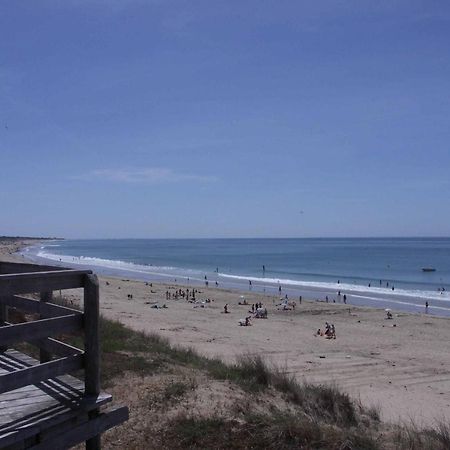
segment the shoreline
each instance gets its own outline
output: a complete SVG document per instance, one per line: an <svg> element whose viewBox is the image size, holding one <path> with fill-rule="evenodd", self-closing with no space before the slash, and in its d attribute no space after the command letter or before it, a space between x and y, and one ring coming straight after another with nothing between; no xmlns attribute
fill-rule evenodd
<svg viewBox="0 0 450 450"><path fill-rule="evenodd" d="M39 249L32 249L25 257L34 263L47 265L59 265L67 267L90 269L103 276L114 276L120 278L131 278L146 282L187 284L192 286L205 287L206 275L210 286L223 287L245 292L253 291L263 294L271 294L283 297L287 294L292 301L301 297L314 300L332 303L383 309L387 308L398 311L419 314L424 313L444 317L450 317L450 292L426 290L400 287L395 290L373 284L372 286L345 282L315 281L302 280L280 279L269 276L257 277L218 272L203 272L197 269L186 269L174 267L162 267L110 259L52 254L45 249L43 255ZM277 291L282 287L282 292Z"/></svg>
<svg viewBox="0 0 450 450"><path fill-rule="evenodd" d="M275 305L280 296L211 287L199 289L198 297L201 301L209 297L212 301L203 308L179 299L166 300L165 293L187 288L171 282L151 284L126 278L100 276L101 313L111 319L118 320L134 330L156 333L168 338L171 343L185 347L192 347L205 356L218 356L226 361L233 361L241 354L261 354L299 379L315 383L335 384L369 406L379 406L384 420L405 422L414 419L418 425L431 425L436 418L450 419L450 355L447 336L449 323L447 318L421 314L397 313L392 320L387 320L383 309L309 301L304 301L293 310L287 311L277 310ZM248 306L237 305L244 294L249 304L261 301L270 313L268 319L254 319L252 327L240 327L237 322L248 315ZM336 325L337 340L329 340L314 334L319 327L323 329L325 321ZM24 261L22 257L10 254L11 246L6 251L0 243L0 260ZM79 302L80 292L71 289L66 296L70 301ZM166 304L167 308L151 308L155 303ZM229 305L230 314L222 314L225 303Z"/></svg>

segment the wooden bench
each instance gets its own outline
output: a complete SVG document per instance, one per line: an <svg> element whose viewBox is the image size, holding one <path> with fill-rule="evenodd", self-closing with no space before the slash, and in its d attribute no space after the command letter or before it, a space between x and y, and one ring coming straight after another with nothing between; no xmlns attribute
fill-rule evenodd
<svg viewBox="0 0 450 450"><path fill-rule="evenodd" d="M65 449L85 441L87 450L100 449L100 436L102 432L127 420L128 407L113 407L106 410L104 406L111 401L111 396L100 391L99 344L99 291L97 277L87 270L74 270L57 267L26 264L0 263L0 449ZM84 292L83 311L56 304L52 300L53 290L82 288ZM53 337L72 333L84 333L84 350L72 346ZM15 323L9 322L8 316L12 308L27 314L36 320ZM13 348L25 342L39 349L39 360ZM84 382L70 374L77 371L84 371ZM38 299L32 298L29 294L39 293Z"/></svg>

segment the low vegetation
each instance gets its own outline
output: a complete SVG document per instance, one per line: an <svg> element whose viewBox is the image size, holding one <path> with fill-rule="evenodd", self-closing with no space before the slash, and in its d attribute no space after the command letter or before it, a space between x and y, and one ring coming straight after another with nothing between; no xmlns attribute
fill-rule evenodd
<svg viewBox="0 0 450 450"><path fill-rule="evenodd" d="M101 323L102 349L102 377L104 383L113 384L128 372L144 377L155 376L170 379L175 369L180 367L195 371L208 379L233 385L242 392L242 398L247 399L243 411L237 412L231 409L205 415L186 410L181 411L163 421L151 444L146 442L136 448L183 448L222 449L237 448L299 449L360 450L390 449L401 450L450 450L450 427L446 424L441 424L434 429L420 430L413 426L404 427L385 424L380 421L379 412L376 408L364 408L334 386L300 383L292 376L269 364L260 356L240 356L234 364L225 364L222 360L203 357L192 350L173 346L162 336L131 331L120 323L102 318ZM170 381L164 385L160 398L159 408L166 411L170 404L175 406L183 399L189 403L189 396L194 394L198 386L195 377L178 381ZM256 407L259 400L265 396L283 398L281 407L270 405L262 411Z"/></svg>
<svg viewBox="0 0 450 450"><path fill-rule="evenodd" d="M414 426L391 425L381 422L378 409L364 407L334 386L300 383L292 376L265 361L261 356L240 356L234 364L227 364L220 360L203 357L191 349L176 347L159 335L136 332L115 321L102 318L100 323L101 337L102 385L111 389L116 402L130 404L130 421L104 435L105 448L112 447L119 438L122 448L157 449L197 448L202 449L247 449L266 448L270 449L385 450L450 450L450 426L444 422L432 429L419 429ZM82 348L82 336L63 336L65 341Z"/></svg>

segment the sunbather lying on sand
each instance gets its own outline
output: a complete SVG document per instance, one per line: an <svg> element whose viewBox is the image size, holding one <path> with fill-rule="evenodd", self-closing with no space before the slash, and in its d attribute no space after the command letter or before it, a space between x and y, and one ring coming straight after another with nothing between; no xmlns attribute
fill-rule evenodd
<svg viewBox="0 0 450 450"><path fill-rule="evenodd" d="M249 316L244 319L240 319L239 321L239 325L242 326L250 326L252 325L250 321L251 317L252 316Z"/></svg>

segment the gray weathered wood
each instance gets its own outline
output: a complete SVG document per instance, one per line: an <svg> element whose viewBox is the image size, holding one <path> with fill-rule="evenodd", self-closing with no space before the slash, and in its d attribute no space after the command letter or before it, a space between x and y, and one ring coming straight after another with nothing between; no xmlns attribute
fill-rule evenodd
<svg viewBox="0 0 450 450"><path fill-rule="evenodd" d="M41 381L83 368L84 355L74 355L58 359L34 366L22 369L9 373L0 375L0 393L2 393L29 385L30 384L35 384Z"/></svg>
<svg viewBox="0 0 450 450"><path fill-rule="evenodd" d="M99 433L93 436L86 439L85 446L86 450L100 450L101 448L101 431L99 431ZM100 412L97 408L97 410L91 411L87 414L90 422L96 421L100 414Z"/></svg>
<svg viewBox="0 0 450 450"><path fill-rule="evenodd" d="M45 314L45 306L48 306L44 303L50 302L52 301L53 295L52 291L47 291L45 292L41 292L40 297L40 319L44 319L49 317ZM48 352L42 347L40 349L40 361L41 363L50 361L51 359L51 354Z"/></svg>
<svg viewBox="0 0 450 450"><path fill-rule="evenodd" d="M8 320L8 309L7 305L1 304L1 296L0 298L0 327L5 325ZM6 351L7 347L6 345L0 345L0 353ZM1 344L1 340L0 342Z"/></svg>
<svg viewBox="0 0 450 450"><path fill-rule="evenodd" d="M0 296L5 295L39 292L76 288L83 286L85 275L91 273L91 271L81 270L62 270L60 271L54 271L27 273L0 275Z"/></svg>
<svg viewBox="0 0 450 450"><path fill-rule="evenodd" d="M1 303L1 297L0 299L0 326L3 326L8 320L8 309L7 305Z"/></svg>
<svg viewBox="0 0 450 450"><path fill-rule="evenodd" d="M30 344L43 349L49 353L59 356L69 356L77 354L84 354L84 351L68 344L52 338L36 339L28 338L24 341ZM13 325L12 323L6 322L6 325Z"/></svg>
<svg viewBox="0 0 450 450"><path fill-rule="evenodd" d="M89 397L84 395L84 383L69 375L63 375L53 379L44 381L36 385L31 385L15 390L0 394L0 448L22 442L31 436L45 432L44 434L51 433L51 428L59 425L68 420L72 420L111 401L111 395L102 392L99 396ZM0 357L0 375L8 371L2 368L2 362L10 360L14 363L25 367L31 364L38 364L37 360L13 350L9 350Z"/></svg>
<svg viewBox="0 0 450 450"><path fill-rule="evenodd" d="M73 446L85 440L87 440L102 433L107 430L124 422L129 419L128 408L124 407L115 407L100 414L97 418L90 420L86 423L73 428L72 430L68 431L61 435L57 435L53 439L49 439L33 447L33 450L48 450L49 448L56 449L65 449Z"/></svg>
<svg viewBox="0 0 450 450"><path fill-rule="evenodd" d="M14 307L28 313L37 314L42 313L49 317L56 317L73 314L82 314L82 312L76 309L51 303L40 303L40 301L17 295L12 296L6 296L0 297L0 303L12 307Z"/></svg>
<svg viewBox="0 0 450 450"><path fill-rule="evenodd" d="M0 265L0 321L6 324L0 328L0 343L5 347L17 342L29 342L39 347L41 364L29 357L10 349L0 354L0 449L9 446L13 448L66 448L84 441L88 450L100 450L100 434L107 429L128 419L128 408L122 408L100 413L100 406L112 397L100 392L99 309L99 287L97 278L91 271L62 269L50 266L42 267L24 264L20 265L4 265ZM51 291L79 287L84 289L84 313L51 303ZM7 322L4 312L9 306L39 315L39 320L12 325ZM85 352L49 336L77 331L85 328ZM85 367L84 383L66 374ZM19 296L18 294L41 293L40 301ZM58 355L58 359L50 360L52 354Z"/></svg>
<svg viewBox="0 0 450 450"><path fill-rule="evenodd" d="M66 268L58 266L42 265L23 263L4 262L0 262L0 274L23 273L38 272L58 270L69 270Z"/></svg>
<svg viewBox="0 0 450 450"><path fill-rule="evenodd" d="M47 339L35 340L27 340L27 342L40 348L51 354L59 356L69 356L79 354L83 354L84 352L77 348L52 338L45 338Z"/></svg>
<svg viewBox="0 0 450 450"><path fill-rule="evenodd" d="M84 294L85 335L85 353L86 357L85 374L85 394L96 395L100 392L100 371L99 326L99 284L96 275L86 275ZM100 450L101 446L101 439L100 435L101 431L91 436L86 441L86 450ZM89 422L95 421L99 411L95 410L89 413Z"/></svg>
<svg viewBox="0 0 450 450"><path fill-rule="evenodd" d="M85 344L85 355L86 359L85 372L85 388L86 394L93 395L97 395L100 391L100 364L99 341L99 286L97 277L94 275L86 275L84 293L84 314Z"/></svg>
<svg viewBox="0 0 450 450"><path fill-rule="evenodd" d="M32 338L33 339L39 339L48 337L57 334L65 332L69 333L76 331L81 330L83 325L82 315L76 314L68 316L45 319L0 327L0 342L6 346Z"/></svg>

